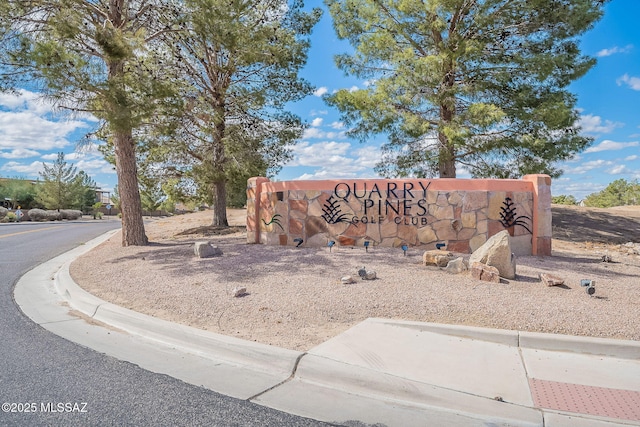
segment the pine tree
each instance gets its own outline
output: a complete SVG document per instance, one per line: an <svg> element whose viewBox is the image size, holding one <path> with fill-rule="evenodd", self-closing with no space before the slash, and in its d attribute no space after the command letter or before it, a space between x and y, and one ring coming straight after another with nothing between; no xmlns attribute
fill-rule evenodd
<svg viewBox="0 0 640 427"><path fill-rule="evenodd" d="M169 105L165 115L156 117L164 124L161 133L146 141L145 171L166 182L173 182L172 197L178 199L190 196L213 206L213 226L226 226L227 188L237 188L240 181L246 189L246 180L251 176L275 173L291 155L290 147L302 134L304 126L299 118L286 110L286 103L298 100L312 92L312 87L297 74L305 63L311 29L320 17L320 11L303 12L301 1L271 0L230 1L226 0L186 0L183 14L186 31L174 33L174 42L168 44L169 56L176 59L177 74L175 81L184 82L181 91L185 103Z"/></svg>
<svg viewBox="0 0 640 427"><path fill-rule="evenodd" d="M583 75L594 65L595 60L581 55L577 39L601 17L604 0L327 0L338 36L351 42L356 51L336 57L338 66L347 73L368 81L369 87L356 91L342 90L326 97L327 101L340 109L346 122L354 126L351 134L363 138L379 133L388 134L389 142L383 146L383 158L377 169L386 176L438 176L442 178L456 178L456 167L463 166L477 177L517 177L529 173L561 174L553 162L567 159L587 147L591 140L579 134L574 96L567 89L569 84Z"/></svg>
<svg viewBox="0 0 640 427"><path fill-rule="evenodd" d="M74 202L77 200L78 192L75 187L78 181L78 172L76 167L72 165L68 165L64 158L64 153L59 152L56 161L50 165L43 163L43 171L39 173L43 181L38 188L38 193L36 198L37 202L42 204L47 209L55 210L68 209L74 206Z"/></svg>
<svg viewBox="0 0 640 427"><path fill-rule="evenodd" d="M101 120L101 128L97 134L113 146L122 206L122 245L144 245L148 242L144 229L137 174L135 130L153 113L156 99L169 95L164 81L154 77L156 60L151 47L160 40L162 35L175 30L173 1L149 0L110 0L98 1L76 0L5 0L0 3L0 80L2 90L10 90L27 85L36 88L63 110L74 113L90 113Z"/></svg>

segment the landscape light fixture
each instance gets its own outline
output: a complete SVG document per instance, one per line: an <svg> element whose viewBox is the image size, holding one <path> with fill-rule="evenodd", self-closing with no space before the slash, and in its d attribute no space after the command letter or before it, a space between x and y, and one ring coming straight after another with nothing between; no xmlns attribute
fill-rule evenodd
<svg viewBox="0 0 640 427"><path fill-rule="evenodd" d="M408 248L409 247L405 244L404 243L401 247L401 248L403 251L403 255L406 256Z"/></svg>
<svg viewBox="0 0 640 427"><path fill-rule="evenodd" d="M303 239L301 238L297 238L293 240L296 244L297 242L296 248L300 247L302 245L303 241Z"/></svg>
<svg viewBox="0 0 640 427"><path fill-rule="evenodd" d="M595 293L595 280L587 279L582 279L580 285L585 288L585 292L586 291L588 295L593 296Z"/></svg>
<svg viewBox="0 0 640 427"><path fill-rule="evenodd" d="M327 245L329 248L331 253L332 248L335 244L335 241L331 240L330 240Z"/></svg>
<svg viewBox="0 0 640 427"><path fill-rule="evenodd" d="M436 245L435 245L437 250L442 250L446 245L446 243L436 243Z"/></svg>
<svg viewBox="0 0 640 427"><path fill-rule="evenodd" d="M364 246L367 253L368 253L368 248L370 244L370 241L366 241L365 239L364 244Z"/></svg>

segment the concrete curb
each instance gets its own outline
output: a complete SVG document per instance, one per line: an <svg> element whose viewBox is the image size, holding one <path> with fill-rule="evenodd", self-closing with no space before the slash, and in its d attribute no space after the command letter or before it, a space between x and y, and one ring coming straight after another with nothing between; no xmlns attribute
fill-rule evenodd
<svg viewBox="0 0 640 427"><path fill-rule="evenodd" d="M640 342L636 341L591 337L575 336L545 333L506 330L469 326L414 322L409 321L393 320L378 318L371 318L367 320L378 323L400 325L418 330L490 342L517 347L554 351L569 352L619 358L624 359L640 360Z"/></svg>
<svg viewBox="0 0 640 427"><path fill-rule="evenodd" d="M290 378L303 353L217 334L147 316L106 302L81 289L72 279L69 273L69 265L77 257L89 251L112 236L118 230L105 234L42 264L23 275L16 284L14 291L15 301L24 313L36 323L53 333L69 340L122 360L134 363L149 371L162 373L217 392L241 399L247 399L265 392Z"/></svg>
<svg viewBox="0 0 640 427"><path fill-rule="evenodd" d="M70 340L113 356L212 390L298 415L339 423L349 420L394 426L423 426L428 419L436 425L473 426L491 423L526 426L545 426L554 418L558 425L571 421L578 425L609 426L614 420L537 408L532 403L527 377L533 372L535 378L578 383L593 366L592 359L597 356L612 358L601 374L624 378L623 372L639 372L640 342L491 329L487 328L370 318L338 336L304 353L231 337L177 324L135 312L97 298L79 287L69 275L69 266L73 260L111 237L114 232L110 232L35 268L19 280L14 291L15 299L25 314L47 329ZM494 384L481 394L475 386L469 389L455 387L467 381L470 366L479 377L473 380ZM486 356L496 357L493 367L469 358L469 353L459 349L471 344ZM443 358L456 357L459 369L438 367ZM507 386L495 381L497 371L509 367ZM436 363L436 369L418 367L430 353L429 363ZM382 351L381 347L397 341L400 348ZM577 360L583 368L566 377L566 371L574 368ZM86 315L90 322L73 314L67 306ZM495 400L494 396L505 396L505 401ZM506 394L493 394L491 387ZM626 420L622 425L640 425ZM418 364L407 366L409 359ZM614 383L608 387L625 387ZM516 379L514 368L519 365ZM626 387L632 388L626 378Z"/></svg>
<svg viewBox="0 0 640 427"><path fill-rule="evenodd" d="M206 331L199 329L167 321L130 310L105 301L85 291L74 282L69 273L70 260L61 267L56 276L55 285L59 294L64 296L72 307L93 319L138 336L165 344L189 353L215 360L283 376L283 380L289 377L293 371L298 359L304 353Z"/></svg>

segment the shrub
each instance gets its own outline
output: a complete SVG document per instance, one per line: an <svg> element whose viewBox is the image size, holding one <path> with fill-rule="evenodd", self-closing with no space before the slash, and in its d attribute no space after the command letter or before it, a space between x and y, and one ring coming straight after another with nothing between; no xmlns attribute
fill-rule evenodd
<svg viewBox="0 0 640 427"><path fill-rule="evenodd" d="M82 217L83 215L82 211L76 210L61 210L60 213L62 219L71 220L76 220Z"/></svg>
<svg viewBox="0 0 640 427"><path fill-rule="evenodd" d="M17 215L13 212L11 212L5 209L6 211L5 215L1 216L0 217L0 222L4 223L11 222L16 222L17 218Z"/></svg>
<svg viewBox="0 0 640 427"><path fill-rule="evenodd" d="M33 221L53 221L62 219L62 214L59 212L51 210L46 211L41 209L31 209L28 214L29 218Z"/></svg>
<svg viewBox="0 0 640 427"><path fill-rule="evenodd" d="M44 210L35 208L30 210L29 209L28 215L31 221L42 221L47 220L47 212Z"/></svg>
<svg viewBox="0 0 640 427"><path fill-rule="evenodd" d="M61 212L49 210L47 211L46 212L46 218L47 220L52 221L61 220L62 218Z"/></svg>
<svg viewBox="0 0 640 427"><path fill-rule="evenodd" d="M7 208L1 207L0 208L0 220L2 220L2 218L6 216L9 211Z"/></svg>
<svg viewBox="0 0 640 427"><path fill-rule="evenodd" d="M96 212L95 212L93 216L95 220L96 219L102 219L103 217L103 213L99 211L98 211Z"/></svg>

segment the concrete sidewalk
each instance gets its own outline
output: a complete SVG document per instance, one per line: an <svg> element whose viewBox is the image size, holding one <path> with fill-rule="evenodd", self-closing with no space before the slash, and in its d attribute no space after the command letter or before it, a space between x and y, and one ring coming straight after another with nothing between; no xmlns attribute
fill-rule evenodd
<svg viewBox="0 0 640 427"><path fill-rule="evenodd" d="M275 347L208 332L146 316L98 299L78 287L69 276L68 267L75 258L108 238L108 234L45 263L23 276L15 287L15 299L25 314L50 331L80 344L159 373L163 373L211 390L295 414L339 424L358 422L385 426L419 426L432 425L465 426L507 425L520 426L588 426L640 425L640 342L589 338L377 319L369 319L305 353Z"/></svg>

